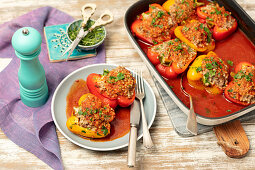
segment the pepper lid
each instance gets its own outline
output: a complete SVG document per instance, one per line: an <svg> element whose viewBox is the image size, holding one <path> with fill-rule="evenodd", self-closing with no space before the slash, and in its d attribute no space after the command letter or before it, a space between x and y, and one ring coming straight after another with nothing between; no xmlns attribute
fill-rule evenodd
<svg viewBox="0 0 255 170"><path fill-rule="evenodd" d="M24 27L19 29L14 33L14 34L12 38L12 45L16 52L17 55L17 53L21 55L26 58L30 55L32 55L38 51L39 51L41 46L42 40L40 33L35 29L31 27ZM19 55L17 56L21 57Z"/></svg>

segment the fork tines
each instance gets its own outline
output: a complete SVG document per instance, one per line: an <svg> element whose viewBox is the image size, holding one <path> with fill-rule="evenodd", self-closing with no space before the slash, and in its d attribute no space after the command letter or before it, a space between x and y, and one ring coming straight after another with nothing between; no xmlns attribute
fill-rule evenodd
<svg viewBox="0 0 255 170"><path fill-rule="evenodd" d="M137 69L136 68L134 71L134 76L136 80L136 85L135 90L136 94L144 93L144 86L143 77L143 73L141 69L139 69L139 74Z"/></svg>

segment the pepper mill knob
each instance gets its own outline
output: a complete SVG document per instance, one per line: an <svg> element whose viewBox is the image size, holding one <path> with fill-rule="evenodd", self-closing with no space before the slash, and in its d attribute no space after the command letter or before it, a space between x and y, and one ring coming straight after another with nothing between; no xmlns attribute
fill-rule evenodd
<svg viewBox="0 0 255 170"><path fill-rule="evenodd" d="M38 57L40 53L42 40L40 33L32 27L25 27L21 28L15 32L12 38L12 45L15 50L15 54L20 60L20 67L18 73L19 82L20 88L20 94L22 102L26 105L30 107L38 107L46 103L48 96L48 88L46 80L45 73L44 69L40 62Z"/></svg>

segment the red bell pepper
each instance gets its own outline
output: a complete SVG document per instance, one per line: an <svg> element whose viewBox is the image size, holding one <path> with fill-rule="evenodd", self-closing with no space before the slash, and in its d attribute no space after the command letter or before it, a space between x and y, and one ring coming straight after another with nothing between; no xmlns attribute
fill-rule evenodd
<svg viewBox="0 0 255 170"><path fill-rule="evenodd" d="M231 94L229 94L231 89L233 88L234 84L233 80L232 82L230 82L228 86L226 88L224 92L225 97L230 101L237 104L245 106L251 105L249 103L245 102L235 99L234 98L229 95Z"/></svg>
<svg viewBox="0 0 255 170"><path fill-rule="evenodd" d="M199 18L199 21L203 23L207 22L209 25L210 23L213 28L213 38L218 41L222 40L226 38L232 34L237 29L238 25L236 19L235 20L232 16L228 16L231 14L227 12L226 12L224 8L225 7L219 7L219 5L216 5L215 7L215 11L207 11L211 13L209 14L205 13L200 9L204 7L198 7L197 10L197 14ZM218 18L219 14L221 17L221 19L218 21L222 22L222 18L227 17L231 17L232 21L233 19L234 21L233 25L229 28L228 29L224 29L220 28L218 22L212 19L213 18ZM216 14L216 17L212 17L215 16ZM225 22L227 22L226 20Z"/></svg>
<svg viewBox="0 0 255 170"><path fill-rule="evenodd" d="M87 78L87 84L88 88L92 94L96 95L99 98L106 104L109 104L110 106L110 107L114 108L118 105L122 107L127 107L132 104L135 98L135 91L133 94L132 98L128 98L123 96L119 96L116 98L112 98L107 95L106 94L101 92L98 85L98 81L101 77L101 75L100 74L92 73Z"/></svg>
<svg viewBox="0 0 255 170"><path fill-rule="evenodd" d="M171 17L160 4L150 4L149 9L148 11L143 13L132 23L131 28L131 32L139 39L147 43L152 44L156 44L170 39L174 32L174 30L177 25L178 24L169 25L167 21L171 19ZM156 7L159 10L155 10ZM150 35L153 34L153 36Z"/></svg>
<svg viewBox="0 0 255 170"><path fill-rule="evenodd" d="M215 26L213 29L213 36L215 40L219 41L224 39L231 35L236 30L238 26L237 21L235 20L231 28L227 29L223 29L219 27L216 25Z"/></svg>
<svg viewBox="0 0 255 170"><path fill-rule="evenodd" d="M153 41L151 37L147 37L139 31L139 27L141 26L142 22L142 20L141 19L137 19L132 23L131 28L131 30L134 35L139 39L143 41L148 43L153 44Z"/></svg>
<svg viewBox="0 0 255 170"><path fill-rule="evenodd" d="M166 78L169 79L173 79L177 77L178 75L173 69L173 67L165 66L161 64L157 64L159 65L156 65L156 68L160 74L161 75Z"/></svg>
<svg viewBox="0 0 255 170"><path fill-rule="evenodd" d="M162 76L169 79L177 77L177 75L182 73L187 69L189 65L196 57L196 51L190 47L185 43L176 38L177 39L167 41L160 44L156 45L153 46L148 49L147 55L149 59L156 67L156 68ZM191 56L192 54L192 58L190 59L183 65L182 60L186 60L184 59Z"/></svg>
<svg viewBox="0 0 255 170"><path fill-rule="evenodd" d="M206 19L209 15L205 13L200 9L203 7L198 7L196 11L199 18Z"/></svg>
<svg viewBox="0 0 255 170"><path fill-rule="evenodd" d="M231 92L233 91L233 87L234 87L236 83L234 80L230 82L226 88L224 92L225 97L230 101L237 104L241 105L246 106L250 105L250 103L243 101L241 101L235 98L231 97ZM254 66L250 63L246 62L242 62L238 64L235 68L235 73L237 73L242 70L242 67L245 66ZM253 80L254 82L254 79Z"/></svg>

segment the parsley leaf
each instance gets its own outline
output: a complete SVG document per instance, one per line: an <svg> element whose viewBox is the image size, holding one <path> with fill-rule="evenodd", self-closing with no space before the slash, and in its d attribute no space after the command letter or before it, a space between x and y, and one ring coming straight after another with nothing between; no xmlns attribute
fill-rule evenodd
<svg viewBox="0 0 255 170"><path fill-rule="evenodd" d="M103 74L103 76L105 76L109 74L109 70L108 69L104 69Z"/></svg>
<svg viewBox="0 0 255 170"><path fill-rule="evenodd" d="M229 60L227 60L227 63L231 66L233 66L233 61Z"/></svg>
<svg viewBox="0 0 255 170"><path fill-rule="evenodd" d="M118 73L117 78L117 82L119 80L123 80L125 78L124 73L120 73L122 72Z"/></svg>
<svg viewBox="0 0 255 170"><path fill-rule="evenodd" d="M103 125L101 130L105 136L106 135L108 134L108 129L104 126Z"/></svg>

